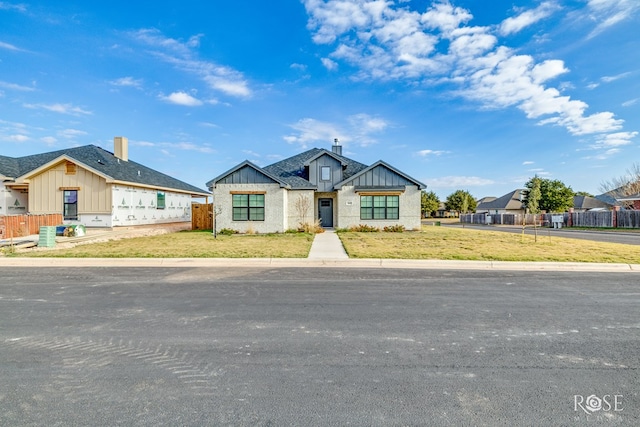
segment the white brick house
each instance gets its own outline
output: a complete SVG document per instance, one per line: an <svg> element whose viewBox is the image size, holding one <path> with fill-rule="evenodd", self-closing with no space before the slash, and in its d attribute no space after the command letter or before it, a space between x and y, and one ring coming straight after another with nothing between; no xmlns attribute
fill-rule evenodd
<svg viewBox="0 0 640 427"><path fill-rule="evenodd" d="M421 191L425 185L386 163L379 161L369 166L342 156L341 146L336 144L331 151L315 148L262 168L248 161L243 162L208 182L207 186L213 194L216 216L216 227L218 231L225 228L245 232L250 229L260 233L282 232L319 219L323 227L347 228L361 224L382 228L386 226L401 225L410 230L420 228Z"/></svg>

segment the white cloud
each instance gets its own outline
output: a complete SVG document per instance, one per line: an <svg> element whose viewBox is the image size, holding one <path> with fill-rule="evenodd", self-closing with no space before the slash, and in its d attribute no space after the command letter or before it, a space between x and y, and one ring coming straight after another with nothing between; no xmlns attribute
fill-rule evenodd
<svg viewBox="0 0 640 427"><path fill-rule="evenodd" d="M329 58L321 58L321 61L323 65L327 70L332 71L338 69L338 63L334 61Z"/></svg>
<svg viewBox="0 0 640 427"><path fill-rule="evenodd" d="M66 139L74 139L81 136L87 135L87 132L81 130L73 129L63 129L65 130L58 131L57 134L59 136Z"/></svg>
<svg viewBox="0 0 640 427"><path fill-rule="evenodd" d="M496 182L490 179L473 176L445 176L437 178L424 180L425 184L427 184L429 188L448 188L463 189L469 187L475 187L495 184Z"/></svg>
<svg viewBox="0 0 640 427"><path fill-rule="evenodd" d="M499 32L503 35L508 35L519 32L523 29L536 23L552 15L556 11L561 8L555 2L545 1L538 6L537 8L525 11L516 16L505 19L499 26Z"/></svg>
<svg viewBox="0 0 640 427"><path fill-rule="evenodd" d="M129 142L134 145L148 147L155 147L159 148L162 153L166 155L170 155L174 150L193 151L205 154L210 154L215 153L214 149L207 145L200 145L188 142L160 142L140 141L134 140Z"/></svg>
<svg viewBox="0 0 640 427"><path fill-rule="evenodd" d="M636 98L634 99L633 99L626 101L621 104L624 107L629 107L634 105L638 103L639 100L640 102L640 98Z"/></svg>
<svg viewBox="0 0 640 427"><path fill-rule="evenodd" d="M607 147L617 147L631 144L633 139L638 135L638 132L621 132L603 135L596 138L596 148Z"/></svg>
<svg viewBox="0 0 640 427"><path fill-rule="evenodd" d="M586 102L574 99L562 93L572 87L560 81L557 88L548 86L550 82L569 71L562 60L552 59L538 62L531 56L516 53L513 49L500 45L494 32L512 34L549 16L561 8L556 1L545 1L535 8L508 19L499 26L480 27L466 25L473 17L467 9L453 6L449 1L432 2L424 14L413 11L403 4L399 6L390 1L302 0L309 15L308 23L314 42L334 46L329 58L336 63L343 61L356 68L354 80L401 80L411 84L443 82L459 86L453 93L478 103L484 108L519 108L529 119L540 119L537 124L562 126L573 135L586 135L618 132L624 123L608 111L587 114L589 106ZM589 11L602 11L605 15L629 17L640 5L638 0L589 0ZM613 78L623 78L625 74Z"/></svg>
<svg viewBox="0 0 640 427"><path fill-rule="evenodd" d="M17 84L1 81L0 82L0 87L7 89L19 91L34 91L35 87L19 85Z"/></svg>
<svg viewBox="0 0 640 427"><path fill-rule="evenodd" d="M634 16L640 9L640 3L636 0L588 0L588 6L589 18L598 23L587 38L592 38L607 30L609 28L617 24L627 20Z"/></svg>
<svg viewBox="0 0 640 427"><path fill-rule="evenodd" d="M1 138L6 141L22 143L27 141L31 139L27 136L23 134L14 134Z"/></svg>
<svg viewBox="0 0 640 427"><path fill-rule="evenodd" d="M521 164L524 165L530 165L536 163L532 161L525 161Z"/></svg>
<svg viewBox="0 0 640 427"><path fill-rule="evenodd" d="M7 10L12 11L12 10L24 13L27 11L26 5L22 4L16 4L4 2L0 2L0 10Z"/></svg>
<svg viewBox="0 0 640 427"><path fill-rule="evenodd" d="M207 61L197 59L193 48L199 47L199 40L202 35L193 36L186 42L166 37L159 31L154 29L143 29L131 34L133 38L156 49L153 53L159 59L170 64L183 71L197 76L207 83L210 88L235 97L249 97L252 93L242 73L231 68Z"/></svg>
<svg viewBox="0 0 640 427"><path fill-rule="evenodd" d="M71 104L63 104L58 103L54 104L24 104L24 107L32 109L43 109L54 112L62 114L66 114L75 116L88 115L92 115L93 113L80 107L74 106Z"/></svg>
<svg viewBox="0 0 640 427"><path fill-rule="evenodd" d="M614 76L605 76L601 78L602 81L606 83L608 83L621 79L625 78L631 75L633 73L629 72L625 72Z"/></svg>
<svg viewBox="0 0 640 427"><path fill-rule="evenodd" d="M384 131L390 125L387 121L379 117L375 117L364 113L360 113L347 117L344 123L340 124L329 123L310 118L304 118L289 126L297 132L282 137L287 143L300 145L303 149L308 147L310 143L329 144L337 137L342 145L355 144L364 147L379 142L374 136Z"/></svg>
<svg viewBox="0 0 640 427"><path fill-rule="evenodd" d="M123 77L109 82L111 85L125 87L132 87L139 88L142 86L143 80L141 79L136 79L132 77L128 76L127 77Z"/></svg>
<svg viewBox="0 0 640 427"><path fill-rule="evenodd" d="M41 141L48 145L54 145L57 141L58 140L54 137L50 136L48 136L40 138Z"/></svg>
<svg viewBox="0 0 640 427"><path fill-rule="evenodd" d="M448 153L447 151L439 150L424 149L417 152L416 154L421 157L435 156L439 156L443 154Z"/></svg>
<svg viewBox="0 0 640 427"><path fill-rule="evenodd" d="M174 92L167 96L160 95L160 99L165 101L171 103L178 105L194 107L192 106L199 106L203 105L203 102L199 100L184 92Z"/></svg>
<svg viewBox="0 0 640 427"><path fill-rule="evenodd" d="M0 49L10 50L15 51L21 51L21 49L20 49L14 45L12 45L12 44L0 41Z"/></svg>
<svg viewBox="0 0 640 427"><path fill-rule="evenodd" d="M285 141L291 144L297 144L301 146L301 148L308 148L308 144L311 143L320 142L326 144L336 138L343 140L347 139L344 132L338 129L338 127L330 123L323 122L310 118L304 118L293 124L289 125L296 133L282 137Z"/></svg>

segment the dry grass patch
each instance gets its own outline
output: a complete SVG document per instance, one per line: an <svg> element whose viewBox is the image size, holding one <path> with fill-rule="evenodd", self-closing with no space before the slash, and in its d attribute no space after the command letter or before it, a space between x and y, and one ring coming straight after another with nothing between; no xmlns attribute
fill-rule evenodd
<svg viewBox="0 0 640 427"><path fill-rule="evenodd" d="M184 231L182 232L146 237L140 237L79 245L68 249L56 249L44 251L21 252L16 256L49 257L106 258L253 258L307 258L313 239L313 235L300 233L292 234L236 235L229 236L219 235L216 240L210 231Z"/></svg>
<svg viewBox="0 0 640 427"><path fill-rule="evenodd" d="M339 236L349 256L353 258L421 259L466 260L585 262L614 263L640 263L640 246L551 237L540 234L536 243L533 236L507 233L442 227L424 227L422 232L394 233L364 233L340 232Z"/></svg>

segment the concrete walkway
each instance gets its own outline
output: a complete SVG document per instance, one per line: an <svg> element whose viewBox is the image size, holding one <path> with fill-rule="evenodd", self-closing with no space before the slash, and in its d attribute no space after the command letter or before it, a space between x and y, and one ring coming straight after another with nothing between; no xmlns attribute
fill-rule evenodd
<svg viewBox="0 0 640 427"><path fill-rule="evenodd" d="M349 258L340 240L334 230L329 229L325 229L324 233L320 233L315 235L308 257L310 259L329 259L333 260L340 259L347 259Z"/></svg>

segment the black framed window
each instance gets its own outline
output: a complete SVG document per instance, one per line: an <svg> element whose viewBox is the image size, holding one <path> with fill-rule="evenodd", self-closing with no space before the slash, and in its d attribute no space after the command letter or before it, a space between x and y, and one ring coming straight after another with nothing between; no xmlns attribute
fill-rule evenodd
<svg viewBox="0 0 640 427"><path fill-rule="evenodd" d="M360 218L364 220L374 219L391 219L395 220L399 219L399 196L395 195L390 196L361 196L360 205L361 212L360 213Z"/></svg>
<svg viewBox="0 0 640 427"><path fill-rule="evenodd" d="M78 190L63 190L63 214L64 220L78 220L78 210L77 206L78 196Z"/></svg>
<svg viewBox="0 0 640 427"><path fill-rule="evenodd" d="M265 217L265 194L233 194L232 208L233 210L233 221L264 221Z"/></svg>

